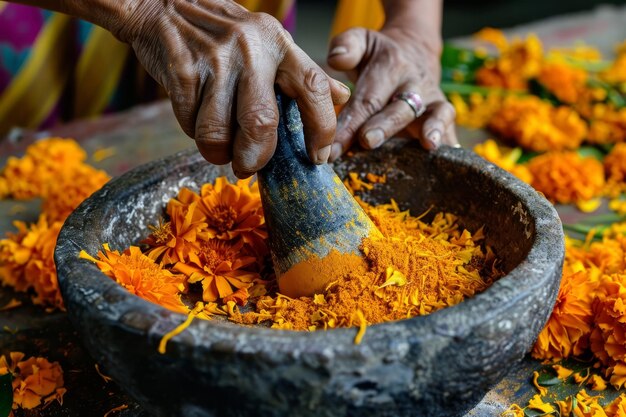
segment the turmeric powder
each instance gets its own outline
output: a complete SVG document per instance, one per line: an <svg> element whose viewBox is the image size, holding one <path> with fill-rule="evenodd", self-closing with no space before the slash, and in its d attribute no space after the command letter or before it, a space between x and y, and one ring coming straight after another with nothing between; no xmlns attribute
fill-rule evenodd
<svg viewBox="0 0 626 417"><path fill-rule="evenodd" d="M367 325L428 314L439 309L454 305L486 288L503 274L493 251L481 244L484 237L482 228L473 233L461 228L457 216L438 212L429 223L405 211L401 211L396 203L375 206L359 201L381 234L373 234L363 240L361 245L362 257L333 250L322 260L313 258L302 267L320 274L334 276L335 280L311 297L290 298L279 292L275 276L269 265L266 241L267 236L258 187L244 180L232 185L224 178L219 178L214 185L205 185L199 194L185 188L167 205L169 218L144 241L147 256L159 263L159 267L185 277L178 296L188 300L199 299L214 304L221 314L227 314L229 320L241 324L268 324L273 328L307 331L355 326L359 328L355 342L359 342L365 335ZM236 222L222 223L218 232L214 225L217 211L198 208L215 206L227 196L245 196L245 204L235 199L229 206L237 219L254 218L254 222L247 221L245 229ZM386 180L385 176L368 175L363 179L351 174L348 184L353 192L371 187ZM98 262L98 266L114 273L115 266ZM206 312L197 318L208 318L210 314Z"/></svg>

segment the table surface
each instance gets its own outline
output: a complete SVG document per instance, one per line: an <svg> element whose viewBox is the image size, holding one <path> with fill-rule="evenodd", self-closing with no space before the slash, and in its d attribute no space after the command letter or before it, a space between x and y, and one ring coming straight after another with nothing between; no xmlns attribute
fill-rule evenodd
<svg viewBox="0 0 626 417"><path fill-rule="evenodd" d="M68 390L62 406L55 403L35 415L55 417L68 416L99 416L116 407L126 404L127 408L113 414L117 416L147 417L146 413L113 382L106 382L97 372L94 363L83 348L80 339L63 312L48 313L31 304L26 296L14 293L11 289L0 287L0 307L15 298L25 301L19 308L0 312L0 354L18 350L30 355L40 355L61 362L64 370L65 384ZM89 121L81 121L61 126L45 132L14 132L0 143L0 165L11 155L21 155L29 144L38 138L50 136L71 137L79 141L90 155L98 149L111 148L116 151L111 157L98 162L88 161L94 166L116 176L140 164L193 146L193 142L178 127L169 102L160 102ZM540 34L546 45L570 45L582 37L607 52L608 46L626 38L626 6L621 8L601 8L594 12L545 21L513 29L512 33L524 33L531 29ZM507 377L492 389L478 406L465 417L497 416L513 402L524 403L536 393L530 382L532 372L541 368L541 363L526 357L521 363L513 364ZM12 229L12 220L35 221L39 212L39 201L24 202L0 201L0 234ZM488 135L485 131L458 129L461 144L468 147L485 139ZM570 207L557 207L565 223L578 221L583 215ZM105 375L107 369L100 369Z"/></svg>

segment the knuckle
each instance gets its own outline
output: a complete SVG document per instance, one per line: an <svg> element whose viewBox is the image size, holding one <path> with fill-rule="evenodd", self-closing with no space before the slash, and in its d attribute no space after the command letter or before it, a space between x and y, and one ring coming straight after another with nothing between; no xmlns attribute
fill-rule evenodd
<svg viewBox="0 0 626 417"><path fill-rule="evenodd" d="M306 91L314 96L317 101L330 95L330 84L326 75L321 69L313 67L306 69L304 76L304 84Z"/></svg>
<svg viewBox="0 0 626 417"><path fill-rule="evenodd" d="M271 28L273 29L282 28L277 19L270 15L266 13L262 12L252 13L252 20L262 28Z"/></svg>
<svg viewBox="0 0 626 417"><path fill-rule="evenodd" d="M447 122L451 122L455 120L456 116L456 111L454 107L451 103L446 101L443 105L442 111Z"/></svg>
<svg viewBox="0 0 626 417"><path fill-rule="evenodd" d="M383 101L378 96L372 95L367 95L360 98L356 99L358 105L362 110L362 111L368 115L376 114L382 109L383 105Z"/></svg>
<svg viewBox="0 0 626 417"><path fill-rule="evenodd" d="M244 134L254 141L262 141L269 136L275 134L278 127L278 115L276 110L270 107L263 105L255 105L238 114L238 122Z"/></svg>
<svg viewBox="0 0 626 417"><path fill-rule="evenodd" d="M202 118L198 120L198 123L196 129L196 140L208 144L220 146L228 144L231 140L231 129L228 124L215 120Z"/></svg>

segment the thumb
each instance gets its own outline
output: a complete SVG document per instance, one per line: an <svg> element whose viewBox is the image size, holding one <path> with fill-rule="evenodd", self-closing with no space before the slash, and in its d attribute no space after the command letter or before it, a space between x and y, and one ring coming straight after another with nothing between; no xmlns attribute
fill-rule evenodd
<svg viewBox="0 0 626 417"><path fill-rule="evenodd" d="M331 40L329 47L329 52L327 57L327 61L330 67L338 71L349 71L353 70L358 66L367 50L367 30L363 28L352 28L338 35Z"/></svg>

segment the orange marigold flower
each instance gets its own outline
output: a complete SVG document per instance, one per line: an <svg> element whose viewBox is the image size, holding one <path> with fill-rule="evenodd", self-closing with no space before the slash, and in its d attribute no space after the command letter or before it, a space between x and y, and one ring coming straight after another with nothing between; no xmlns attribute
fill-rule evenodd
<svg viewBox="0 0 626 417"><path fill-rule="evenodd" d="M531 34L524 40L515 37L510 43L498 29L487 28L478 32L475 36L479 39L493 44L499 49L499 56L494 59L488 59L483 66L476 72L476 81L478 85L486 86L499 87L516 90L526 90L528 80L534 77L539 73L543 57L543 48L541 42L535 35Z"/></svg>
<svg viewBox="0 0 626 417"><path fill-rule="evenodd" d="M207 226L204 215L199 209L197 200L187 205L171 200L167 210L171 217L170 222L160 223L158 227L150 227L154 231L143 243L149 244L150 248L145 254L162 265L167 265L190 261L195 263L199 262L197 253L200 249L200 242L207 239L205 230Z"/></svg>
<svg viewBox="0 0 626 417"><path fill-rule="evenodd" d="M22 222L15 222L18 232L8 234L7 238L0 240L0 280L3 284L8 285L22 292L33 289L35 294L32 298L33 303L55 308L63 309L63 303L58 284L56 271L53 256L57 238L62 226L62 222L49 223L45 215L41 215L37 223L28 226Z"/></svg>
<svg viewBox="0 0 626 417"><path fill-rule="evenodd" d="M606 144L609 143L617 143L626 141L626 107L622 108L616 108L612 103L595 103L586 110L589 114L584 115L590 120L590 124L588 136L588 141L592 143Z"/></svg>
<svg viewBox="0 0 626 417"><path fill-rule="evenodd" d="M20 352L10 352L8 360L4 355L0 356L0 375L4 375L8 373L12 374L13 379L12 383L13 391L13 409L21 408L26 409L32 409L40 405L46 405L55 400L62 404L64 395L66 391L64 387L63 372L61 367L57 361L52 363L42 357L31 357L24 360L24 354Z"/></svg>
<svg viewBox="0 0 626 417"><path fill-rule="evenodd" d="M267 253L266 243L267 233L259 192L258 183L250 184L251 178L239 180L234 184L229 183L227 177L218 177L213 184L206 184L201 188L199 208L205 215L208 226L208 237L226 240L240 238L259 255L263 255Z"/></svg>
<svg viewBox="0 0 626 417"><path fill-rule="evenodd" d="M572 273L564 273L555 306L546 325L539 335L532 351L533 357L540 359L557 360L569 357L573 355L580 355L587 347L593 319L590 295L593 289L594 284L590 282L588 276L584 271Z"/></svg>
<svg viewBox="0 0 626 417"><path fill-rule="evenodd" d="M599 285L597 295L593 303L593 310L595 323L591 336L591 349L595 356L606 368L606 375L612 385L618 389L624 387L626 380L626 275L622 274L603 275Z"/></svg>
<svg viewBox="0 0 626 417"><path fill-rule="evenodd" d="M203 301L211 302L231 296L232 301L243 300L243 298L233 295L237 290L250 287L254 281L260 279L260 274L252 270L256 265L256 257L242 255L243 240L233 246L229 242L213 239L202 244L198 255L200 260L196 263L186 263L180 262L175 265L173 269L188 277L188 284L201 283L203 291Z"/></svg>
<svg viewBox="0 0 626 417"><path fill-rule="evenodd" d="M600 196L605 185L604 170L602 163L592 158L582 158L575 152L549 152L529 160L528 167L533 177L532 186L538 191L542 193L551 201L564 204L587 201Z"/></svg>
<svg viewBox="0 0 626 417"><path fill-rule="evenodd" d="M612 63L610 67L603 71L599 74L602 79L607 82L614 84L625 83L626 81L626 46L625 48L626 40L616 48L618 54L616 58Z"/></svg>
<svg viewBox="0 0 626 417"><path fill-rule="evenodd" d="M507 149L503 147L499 147L497 143L492 139L488 139L488 140L474 147L474 151L480 156L514 175L523 181L529 184L532 182L532 175L526 166L518 164L516 163L521 156L522 152L521 148Z"/></svg>
<svg viewBox="0 0 626 417"><path fill-rule="evenodd" d="M548 63L543 65L538 76L538 81L548 90L562 102L570 104L577 102L586 88L587 74L585 70L573 67L564 63L553 62L555 63Z"/></svg>
<svg viewBox="0 0 626 417"><path fill-rule="evenodd" d="M574 149L580 146L587 133L587 125L577 112L566 106L553 107L550 103L534 96L507 96L503 102L501 107L489 122L489 128L501 137L529 150L540 152L555 150Z"/></svg>
<svg viewBox="0 0 626 417"><path fill-rule="evenodd" d="M42 210L51 221L57 220L61 221L65 220L74 209L93 193L101 188L110 178L104 171L98 170L88 165L82 164L70 170L66 170L59 173L49 183L45 192L45 198L43 203Z"/></svg>
<svg viewBox="0 0 626 417"><path fill-rule="evenodd" d="M611 195L619 194L619 192L626 190L626 143L617 143L605 158L603 162L606 175L608 189L616 191Z"/></svg>
<svg viewBox="0 0 626 417"><path fill-rule="evenodd" d="M88 157L83 149L73 139L51 138L40 140L29 146L23 158L9 157L0 175L0 198L10 196L16 199L27 199L45 195L47 184L60 173L79 165Z"/></svg>
<svg viewBox="0 0 626 417"><path fill-rule="evenodd" d="M178 274L174 274L168 270L164 269L152 259L142 253L139 247L133 246L123 253L111 250L108 244L103 244L104 251L98 251L97 259L81 250L79 257L94 262L103 273L111 278L130 292L146 300L160 305L173 311L184 313L188 313L189 309L181 300L180 295L185 292L185 276Z"/></svg>

